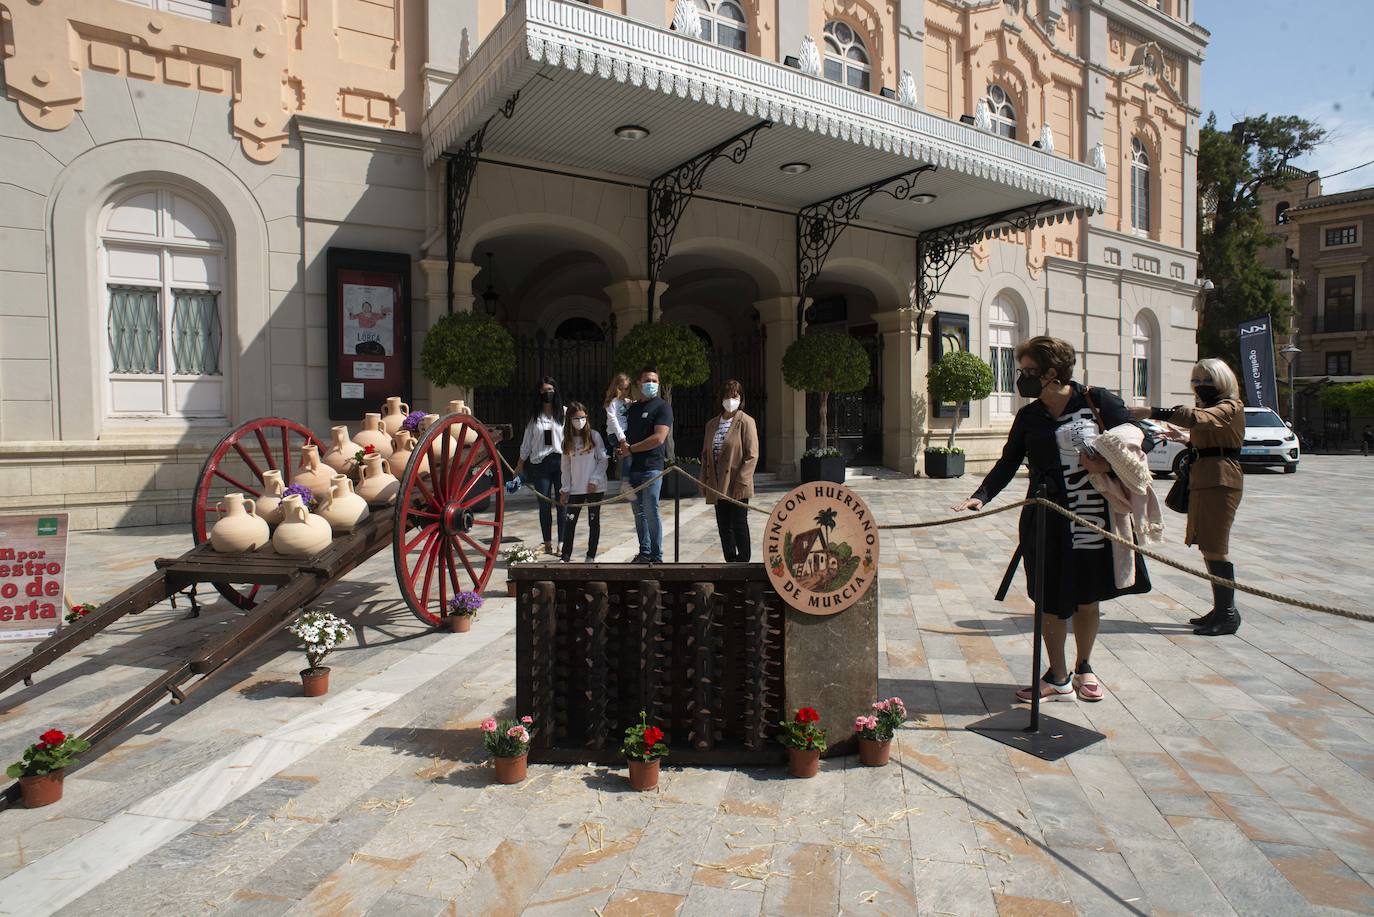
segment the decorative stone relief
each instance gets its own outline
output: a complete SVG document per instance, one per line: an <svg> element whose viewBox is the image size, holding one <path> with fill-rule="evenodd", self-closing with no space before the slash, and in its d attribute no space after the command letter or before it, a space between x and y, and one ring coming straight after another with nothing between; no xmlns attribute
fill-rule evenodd
<svg viewBox="0 0 1374 917"><path fill-rule="evenodd" d="M800 53L800 71L820 78L822 70L821 56L814 39L808 35L803 37Z"/></svg>
<svg viewBox="0 0 1374 917"><path fill-rule="evenodd" d="M918 102L917 86L910 70L903 70L898 89L898 97L900 104L909 107L918 107Z"/></svg>
<svg viewBox="0 0 1374 917"><path fill-rule="evenodd" d="M699 38L701 34L701 21L695 0L677 0L672 21L672 27L678 34L692 38Z"/></svg>

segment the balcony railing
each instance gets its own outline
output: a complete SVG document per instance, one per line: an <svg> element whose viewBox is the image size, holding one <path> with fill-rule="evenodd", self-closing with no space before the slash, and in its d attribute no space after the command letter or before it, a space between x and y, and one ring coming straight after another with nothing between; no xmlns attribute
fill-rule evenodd
<svg viewBox="0 0 1374 917"><path fill-rule="evenodd" d="M1374 317L1361 313L1354 314L1315 316L1311 319L1311 333L1331 333L1348 332L1369 330L1374 327Z"/></svg>

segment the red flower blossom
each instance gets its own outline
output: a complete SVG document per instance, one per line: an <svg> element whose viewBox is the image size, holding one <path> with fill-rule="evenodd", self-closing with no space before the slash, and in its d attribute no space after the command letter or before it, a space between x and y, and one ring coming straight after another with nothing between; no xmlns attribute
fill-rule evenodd
<svg viewBox="0 0 1374 917"><path fill-rule="evenodd" d="M35 750L40 751L46 750L48 747L47 743L41 741L35 744Z"/></svg>
<svg viewBox="0 0 1374 917"><path fill-rule="evenodd" d="M813 708L805 707L798 710L795 718L795 722L803 724L817 722L819 721L819 715Z"/></svg>
<svg viewBox="0 0 1374 917"><path fill-rule="evenodd" d="M365 446L363 450L364 454L373 454L376 450L374 445L369 444Z"/></svg>
<svg viewBox="0 0 1374 917"><path fill-rule="evenodd" d="M649 726L644 731L644 736L643 740L646 748L651 748L662 740L664 736L663 731L657 727Z"/></svg>
<svg viewBox="0 0 1374 917"><path fill-rule="evenodd" d="M47 745L59 745L65 741L67 737L64 733L55 729L47 731L40 735L41 742Z"/></svg>

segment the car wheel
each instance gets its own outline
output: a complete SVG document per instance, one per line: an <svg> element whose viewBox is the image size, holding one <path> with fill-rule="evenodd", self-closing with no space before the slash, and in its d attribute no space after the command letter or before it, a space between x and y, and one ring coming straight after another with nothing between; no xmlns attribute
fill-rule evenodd
<svg viewBox="0 0 1374 917"><path fill-rule="evenodd" d="M1172 467L1172 473L1176 475L1180 474L1186 459L1187 450L1181 450L1174 460Z"/></svg>
<svg viewBox="0 0 1374 917"><path fill-rule="evenodd" d="M1299 465L1295 462L1291 463L1285 464L1284 469L1284 474L1291 474L1296 473Z"/></svg>
<svg viewBox="0 0 1374 917"><path fill-rule="evenodd" d="M1164 479L1173 477L1173 471L1152 471L1152 476L1156 479Z"/></svg>

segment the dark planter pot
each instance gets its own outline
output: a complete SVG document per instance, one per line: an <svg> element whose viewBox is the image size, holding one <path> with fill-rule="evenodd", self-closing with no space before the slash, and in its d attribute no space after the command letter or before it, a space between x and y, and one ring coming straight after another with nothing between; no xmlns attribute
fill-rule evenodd
<svg viewBox="0 0 1374 917"><path fill-rule="evenodd" d="M507 589L509 597L513 598L517 598L517 583L512 579L507 579Z"/></svg>
<svg viewBox="0 0 1374 917"><path fill-rule="evenodd" d="M697 480L688 478L677 472L669 472L662 480L659 499L690 498L697 497L700 493ZM699 466L684 466L684 471L694 475L701 473Z"/></svg>
<svg viewBox="0 0 1374 917"><path fill-rule="evenodd" d="M843 456L821 458L811 457L803 457L800 461L800 475L801 483L807 483L815 481L828 481L840 484L844 484L846 470Z"/></svg>
<svg viewBox="0 0 1374 917"><path fill-rule="evenodd" d="M496 481L495 471L488 471L483 477L482 481L474 485L471 492L476 493L482 493L495 487L497 482ZM483 513L488 511L491 507L493 501L493 497L488 497L471 507L471 511L475 513Z"/></svg>
<svg viewBox="0 0 1374 917"><path fill-rule="evenodd" d="M939 453L926 451L924 455L926 476L933 478L955 478L963 476L965 469L965 453Z"/></svg>
<svg viewBox="0 0 1374 917"><path fill-rule="evenodd" d="M330 669L325 667L301 670L300 675L302 680L304 697L319 697L328 693Z"/></svg>

